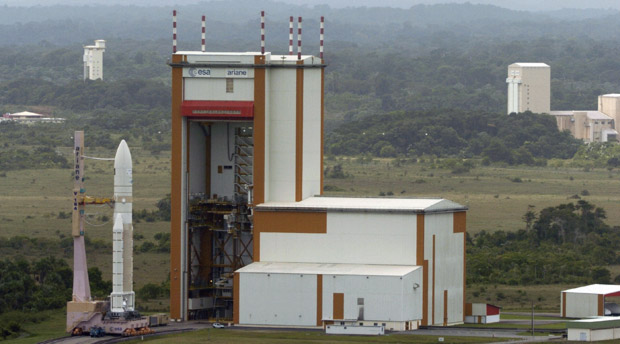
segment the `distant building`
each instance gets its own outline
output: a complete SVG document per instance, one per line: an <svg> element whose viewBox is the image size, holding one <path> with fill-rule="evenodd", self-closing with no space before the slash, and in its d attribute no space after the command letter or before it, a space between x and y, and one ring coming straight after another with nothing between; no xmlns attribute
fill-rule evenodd
<svg viewBox="0 0 620 344"><path fill-rule="evenodd" d="M598 96L598 111L605 114L613 119L614 123L619 123L620 117L620 94L607 94Z"/></svg>
<svg viewBox="0 0 620 344"><path fill-rule="evenodd" d="M576 138L588 143L593 142L613 142L618 141L618 133L614 125L620 120L620 94L608 94L599 96L598 103L598 111L591 110L577 111L550 111L550 99L551 91L550 66L544 63L515 63L508 66L508 76L506 80L508 85L507 108L508 114L529 111L536 113L547 113L553 115L556 119L558 130L562 131L567 130Z"/></svg>
<svg viewBox="0 0 620 344"><path fill-rule="evenodd" d="M105 50L105 40L96 40L94 45L84 46L84 53L83 57L84 67L84 80L88 79L92 80L103 79L103 53Z"/></svg>
<svg viewBox="0 0 620 344"><path fill-rule="evenodd" d="M600 142L617 141L618 137L618 133L615 129L615 122L613 118L599 111L551 111L550 114L555 116L559 131L569 130L575 138L580 139L587 143L594 142Z"/></svg>
<svg viewBox="0 0 620 344"><path fill-rule="evenodd" d="M508 100L507 113L519 113L529 111L536 113L550 113L550 99L551 95L550 88L550 66L544 63L515 63L508 66L508 76L506 80L508 87Z"/></svg>
<svg viewBox="0 0 620 344"><path fill-rule="evenodd" d="M465 323L483 324L492 323L496 323L500 322L500 312L501 308L490 304L480 303L467 303L465 310Z"/></svg>
<svg viewBox="0 0 620 344"><path fill-rule="evenodd" d="M46 115L25 111L24 112L14 113L13 114L9 113L5 113L2 117L1 121L16 121L22 123L30 124L39 122L60 123L65 121L65 119L61 118L47 117Z"/></svg>

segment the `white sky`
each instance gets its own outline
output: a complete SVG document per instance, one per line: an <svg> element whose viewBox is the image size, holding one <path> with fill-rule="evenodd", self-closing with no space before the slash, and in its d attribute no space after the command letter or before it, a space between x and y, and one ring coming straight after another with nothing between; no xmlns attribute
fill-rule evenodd
<svg viewBox="0 0 620 344"><path fill-rule="evenodd" d="M518 10L541 11L557 10L564 8L576 8L580 9L591 8L603 9L608 8L620 9L620 1L616 0L383 0L379 1L375 0L279 0L279 1L293 4L314 6L312 5L327 4L335 8L351 6L365 6L370 7L383 6L407 8L417 4L456 3L463 3L468 2L472 3L487 4ZM110 5L115 4L131 4L147 6L165 6L191 4L202 2L198 0L83 0L0 0L0 5L22 6L64 4L71 5L104 4ZM225 0L233 5L236 1L234 0ZM202 0L207 3L210 0Z"/></svg>

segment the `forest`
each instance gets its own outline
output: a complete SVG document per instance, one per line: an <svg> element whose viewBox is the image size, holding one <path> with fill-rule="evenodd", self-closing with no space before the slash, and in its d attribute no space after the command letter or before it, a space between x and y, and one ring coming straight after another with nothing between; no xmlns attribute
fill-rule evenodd
<svg viewBox="0 0 620 344"><path fill-rule="evenodd" d="M523 216L524 228L513 232L499 231L491 232L483 231L467 238L467 273L469 283L496 283L514 285L545 284L576 284L599 283L606 284L612 282L611 272L604 266L620 263L620 257L616 249L620 243L620 227L612 228L605 223L606 214L604 210L584 200L579 200L576 204L570 203L545 208L537 212L531 207ZM613 282L620 283L620 275L613 278Z"/></svg>

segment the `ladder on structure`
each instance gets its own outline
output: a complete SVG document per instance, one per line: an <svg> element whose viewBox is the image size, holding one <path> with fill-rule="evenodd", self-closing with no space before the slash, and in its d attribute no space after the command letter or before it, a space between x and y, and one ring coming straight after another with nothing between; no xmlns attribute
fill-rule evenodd
<svg viewBox="0 0 620 344"><path fill-rule="evenodd" d="M253 132L252 128L245 127L241 127L235 129L235 145L234 168L234 188L235 198L241 198L247 203L249 203L248 194L250 188L253 184L253 159L254 151Z"/></svg>

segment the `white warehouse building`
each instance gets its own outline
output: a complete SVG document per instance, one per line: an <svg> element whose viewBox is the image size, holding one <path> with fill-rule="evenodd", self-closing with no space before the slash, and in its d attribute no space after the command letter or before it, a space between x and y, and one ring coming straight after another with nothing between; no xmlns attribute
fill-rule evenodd
<svg viewBox="0 0 620 344"><path fill-rule="evenodd" d="M465 265L465 208L453 202L441 199L394 199L311 197L299 202L268 202L255 207L254 262L235 273L235 324L266 325L322 326L332 324L368 326L384 325L388 330L411 330L423 325L448 325L462 323L464 319Z"/></svg>

